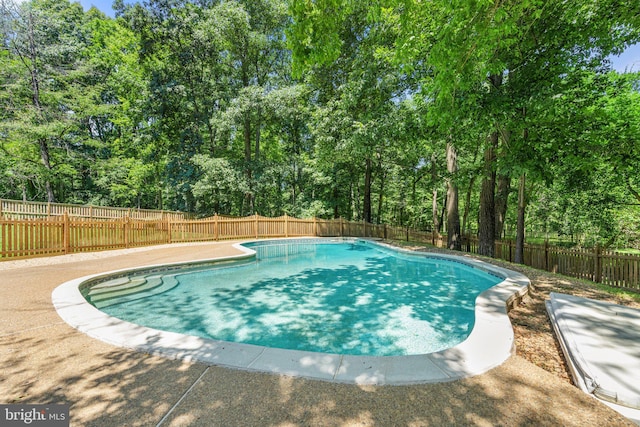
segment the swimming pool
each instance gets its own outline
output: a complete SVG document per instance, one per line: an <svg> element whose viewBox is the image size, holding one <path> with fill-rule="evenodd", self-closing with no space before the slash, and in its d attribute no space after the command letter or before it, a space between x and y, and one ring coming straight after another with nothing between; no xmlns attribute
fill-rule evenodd
<svg viewBox="0 0 640 427"><path fill-rule="evenodd" d="M135 274L84 288L83 293L89 302L111 316L147 327L206 338L287 349L355 355L390 356L432 353L455 346L465 339L473 328L475 299L481 292L501 282L502 278L458 262L425 256L409 256L365 240L343 241L296 241L255 242L244 245L256 251L256 258L250 262L187 268L170 271Z"/></svg>
<svg viewBox="0 0 640 427"><path fill-rule="evenodd" d="M358 349L356 355L351 355L348 348L309 351L308 348L282 349L272 344L240 343L166 330L162 327L142 325L113 317L88 304L80 292L131 275L130 271L113 272L80 278L62 285L54 291L53 300L59 314L71 325L90 335L113 344L168 356L239 368L281 373L335 381L380 384L398 384L420 382L445 381L479 373L498 365L508 358L513 349L513 331L506 315L506 302L527 290L528 282L525 276L472 259L446 255L431 256L398 250L384 245L351 242L347 246L352 253L365 249L370 252L365 259L362 271L366 272L358 285L346 292L352 304L343 305L343 312L356 311L359 306L384 307L387 303L371 303L373 298L389 298L357 288L365 281L384 283L397 293L399 284L389 285L386 276L397 270L401 279L405 274L398 264L384 264L390 259L412 260L417 271L439 263L445 266L444 260L455 260L458 266L474 267L473 276L500 277L501 282L480 293L475 302L466 303L463 311L475 313L475 322L463 321L472 330L466 339L449 347L429 350L419 347L411 348L415 342L423 342L424 338L400 337L401 345L394 344L393 356L380 357L375 353L361 353L363 347L375 347L376 339L367 343L360 338L349 341L352 348ZM253 248L236 247L244 253L224 262L245 262L244 266L227 264L221 269L236 275L238 269L255 269L262 261L254 261L256 243ZM387 307L387 311L418 326L427 321L404 301ZM266 297L263 289L250 298L263 301L277 306L276 289L290 279L277 278L277 273L268 284L273 288L273 295ZM312 274L316 280L323 275L336 277L335 261L314 268ZM297 260L309 255L300 256L285 250L281 264L297 265ZM340 293L335 289L328 291L318 284L315 294L325 292L324 299L333 299ZM143 274L152 276L168 268L166 265L142 268ZM339 268L338 275L349 276L355 272L356 266ZM198 275L203 274L200 263L188 265L190 271ZM296 267L294 276L309 276L308 268ZM422 290L422 295L430 293L424 289L426 284L414 283L411 287ZM281 244L270 244L262 247L281 252ZM297 241L298 249L311 243ZM162 294L165 300L171 289ZM364 323L362 328L351 328L367 331ZM320 239L310 239L316 242L327 242ZM345 261L346 255L341 254L339 258ZM439 285L443 290L451 286ZM171 278L181 274L170 273ZM291 271L283 277L291 277ZM414 295L408 299L420 299ZM126 304L116 303L113 307Z"/></svg>

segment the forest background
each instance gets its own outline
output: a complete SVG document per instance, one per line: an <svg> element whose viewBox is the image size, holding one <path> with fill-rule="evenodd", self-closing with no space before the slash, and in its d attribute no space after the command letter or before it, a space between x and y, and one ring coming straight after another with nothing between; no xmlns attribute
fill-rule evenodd
<svg viewBox="0 0 640 427"><path fill-rule="evenodd" d="M610 0L531 0L422 2L418 0L293 0L197 1L165 0L134 3L114 2L115 18L66 0L0 1L2 44L0 57L0 198L180 210L207 216L217 214L339 218L400 225L446 233L449 247L458 248L464 234L478 235L480 254L492 255L494 239L515 238L519 246L537 236L561 236L577 244L640 248L640 72L615 72L607 58L640 41L640 4Z"/></svg>

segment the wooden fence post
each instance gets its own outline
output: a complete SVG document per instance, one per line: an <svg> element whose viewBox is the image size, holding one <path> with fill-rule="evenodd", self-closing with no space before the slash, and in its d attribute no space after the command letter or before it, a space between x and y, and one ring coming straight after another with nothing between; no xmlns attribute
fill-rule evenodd
<svg viewBox="0 0 640 427"><path fill-rule="evenodd" d="M285 230L285 237L287 237L289 236L288 229L288 217L286 213L284 214Z"/></svg>
<svg viewBox="0 0 640 427"><path fill-rule="evenodd" d="M167 243L172 243L172 223L170 218L168 216L166 220L167 238Z"/></svg>
<svg viewBox="0 0 640 427"><path fill-rule="evenodd" d="M217 241L218 241L219 237L219 230L218 217L217 212L214 216L214 240Z"/></svg>
<svg viewBox="0 0 640 427"><path fill-rule="evenodd" d="M123 223L123 227L124 243L125 248L129 248L129 221L130 217L126 216L122 219Z"/></svg>
<svg viewBox="0 0 640 427"><path fill-rule="evenodd" d="M545 239L544 246L544 267L545 271L550 271L549 268L550 263L549 256L549 244L548 240Z"/></svg>
<svg viewBox="0 0 640 427"><path fill-rule="evenodd" d="M69 254L70 252L70 223L68 213L65 211L63 215L63 248L64 254Z"/></svg>
<svg viewBox="0 0 640 427"><path fill-rule="evenodd" d="M258 219L258 215L256 212L254 215L255 219L254 228L255 234L255 238L256 238L260 237L258 235L259 228Z"/></svg>
<svg viewBox="0 0 640 427"><path fill-rule="evenodd" d="M509 262L513 262L513 240L509 240Z"/></svg>
<svg viewBox="0 0 640 427"><path fill-rule="evenodd" d="M344 233L343 230L343 219L344 218L340 217L340 237L343 237Z"/></svg>
<svg viewBox="0 0 640 427"><path fill-rule="evenodd" d="M595 251L594 256L594 282L599 283L601 283L602 279L602 265L601 248L599 243L597 243L595 248L594 251Z"/></svg>
<svg viewBox="0 0 640 427"><path fill-rule="evenodd" d="M318 237L317 224L317 219L314 215L313 220L313 230L314 236Z"/></svg>

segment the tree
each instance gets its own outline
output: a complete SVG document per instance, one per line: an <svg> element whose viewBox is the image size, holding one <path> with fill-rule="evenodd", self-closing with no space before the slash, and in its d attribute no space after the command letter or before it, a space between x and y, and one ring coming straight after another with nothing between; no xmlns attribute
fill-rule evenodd
<svg viewBox="0 0 640 427"><path fill-rule="evenodd" d="M437 16L436 21L442 23L433 39L420 37L428 49L409 46L406 56L425 61L431 66L433 77L429 85L435 108L444 123L451 122L452 109L468 110L480 105L483 109L486 129L485 167L480 203L479 232L479 252L486 255L492 255L497 226L501 228L501 220L496 221L496 172L502 167L504 172L511 172L502 166L518 158L509 152L533 152L530 138L510 138L531 131L533 116L524 124L521 112L536 108L530 104L554 95L554 86L560 83L566 74L584 68L596 69L603 58L637 39L637 14L629 14L630 9L638 6L625 6L604 1L567 4L530 1L480 5L463 1L459 2L434 4L427 8L417 2L401 2L411 13L405 22L406 40L422 33L433 34L433 24L429 17ZM499 203L499 217L506 207ZM523 169L516 164L511 170ZM416 53L426 56L415 58ZM609 32L613 26L617 31Z"/></svg>
<svg viewBox="0 0 640 427"><path fill-rule="evenodd" d="M538 216L547 222L541 226L565 234L578 234L587 232L608 245L612 245L619 233L615 226L616 222L615 215L632 209L637 201L629 184L637 181L637 174L634 165L638 158L637 154L638 126L640 121L634 101L637 97L637 75L619 75L613 72L602 74L585 71L567 77L568 81L540 114L545 118L544 126L537 129L540 138L553 143L554 162L550 167L554 179L549 186L562 197L544 194L548 205L557 206L557 213L536 207Z"/></svg>
<svg viewBox="0 0 640 427"><path fill-rule="evenodd" d="M242 144L242 166L249 186L241 213L255 212L255 184L259 170L263 122L262 103L266 94L287 78L283 75L288 73L288 54L284 46L284 26L286 22L286 8L282 1L248 2L214 2L206 5L160 0L134 6L118 5L118 13L141 38L141 61L150 74L150 95L147 107L149 121L153 123L154 138L163 141L162 152L166 153L166 166L167 184L173 193L175 207L193 209L195 201L190 187L198 180L198 169L191 159L198 154L207 154L213 157L236 157L234 150L237 141Z"/></svg>
<svg viewBox="0 0 640 427"><path fill-rule="evenodd" d="M381 168L390 152L394 151L394 129L399 125L387 121L384 117L396 117L393 111L399 107L397 101L407 87L406 76L392 62L393 42L397 25L392 20L373 23L367 20L367 5L349 4L345 11L340 11L341 21L335 23L336 50L321 58L314 50L292 45L294 53L304 51L310 60L308 64L309 72L306 81L316 90L321 112L317 115L321 119L315 127L315 134L318 144L327 144L318 150L319 154L328 153L325 162L335 178L342 174L339 168L345 168L350 181L348 197L356 207L357 217L367 222L373 222L373 188L376 178L384 188L384 172ZM334 215L338 217L339 180L334 178ZM290 34L296 35L303 24L296 22ZM302 14L307 12L294 3L291 7Z"/></svg>
<svg viewBox="0 0 640 427"><path fill-rule="evenodd" d="M30 188L37 191L41 184L47 201L56 201L56 193L64 194L64 189L69 187L83 158L83 150L92 147L94 136L87 127L87 114L98 102L90 84L93 70L87 66L83 55L87 41L82 6L63 0L35 0L18 5L6 2L3 12L5 37L3 42L8 54L3 55L2 79L3 87L1 99L5 113L2 123L2 150L14 160L13 176L29 181L29 185L23 185L23 190Z"/></svg>

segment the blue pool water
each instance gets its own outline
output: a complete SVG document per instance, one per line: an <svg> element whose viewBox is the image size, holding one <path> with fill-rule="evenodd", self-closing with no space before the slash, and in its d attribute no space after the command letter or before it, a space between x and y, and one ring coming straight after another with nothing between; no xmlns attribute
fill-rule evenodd
<svg viewBox="0 0 640 427"><path fill-rule="evenodd" d="M391 356L429 353L452 347L464 340L473 328L475 299L478 294L502 281L502 279L461 263L426 256L406 254L364 241L345 242L270 241L245 244L258 253L255 261L149 273L117 279L83 290L87 299L109 315L148 327L201 337L281 348L354 355Z"/></svg>

